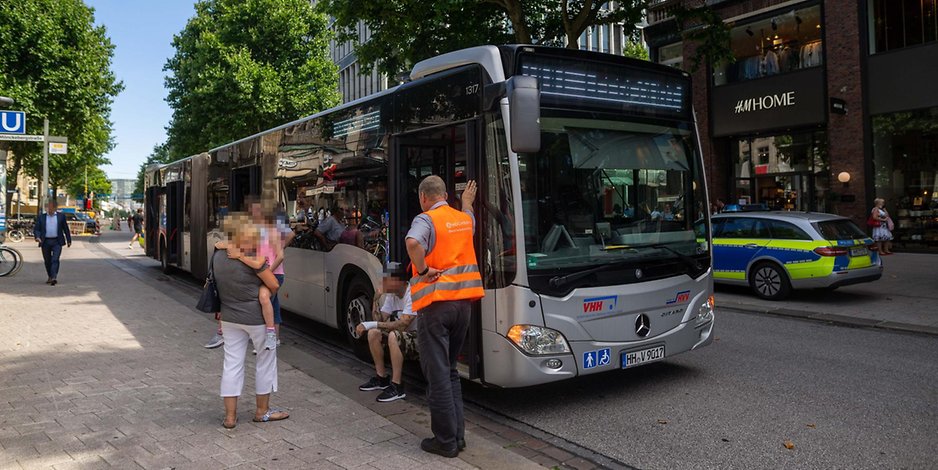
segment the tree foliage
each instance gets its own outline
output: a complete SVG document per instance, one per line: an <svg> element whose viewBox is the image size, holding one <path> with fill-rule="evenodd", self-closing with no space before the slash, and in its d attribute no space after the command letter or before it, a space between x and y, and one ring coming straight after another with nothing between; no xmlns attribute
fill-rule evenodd
<svg viewBox="0 0 938 470"><path fill-rule="evenodd" d="M50 134L69 138L67 155L49 155L50 187L64 187L84 176L84 166L95 167L109 162L103 157L113 146L110 114L113 98L124 88L110 69L114 48L103 27L94 25L93 11L80 0L19 0L0 2L0 95L12 97L16 102L13 108L27 112L27 133L41 135L44 116L50 120ZM39 178L42 172L42 145L38 143L12 143L13 162L9 180L13 186L20 171Z"/></svg>
<svg viewBox="0 0 938 470"><path fill-rule="evenodd" d="M614 11L603 8L607 2L591 0L444 0L429 2L417 0L322 0L317 7L334 17L339 41L352 41L360 64L367 68L375 67L392 77L398 76L420 60L445 52L482 44L531 43L577 48L579 38L588 27L607 24L622 23L625 29L624 34L629 37L637 36L636 24L640 21L646 4L646 0L622 0ZM364 43L356 43L358 22L363 22L372 32L371 39Z"/></svg>
<svg viewBox="0 0 938 470"><path fill-rule="evenodd" d="M684 40L696 43L697 47L691 63L691 71L696 72L702 64L717 66L736 61L730 46L731 36L731 27L712 9L702 1L697 7L689 3L678 5L672 9L676 25Z"/></svg>
<svg viewBox="0 0 938 470"><path fill-rule="evenodd" d="M200 0L195 5L196 14L173 40L175 53L163 67L170 74L164 81L169 92L167 100L174 113L168 131L168 147L176 158L191 155L337 104L336 69L328 55L329 33L325 16L315 11L309 0Z"/></svg>
<svg viewBox="0 0 938 470"><path fill-rule="evenodd" d="M88 193L92 193L96 195L95 199L97 199L97 195L106 194L110 194L111 190L111 183L104 171L97 167L87 167L87 187ZM85 198L87 195L85 191L85 174L83 170L78 178L73 179L67 186L67 193L77 198Z"/></svg>
<svg viewBox="0 0 938 470"><path fill-rule="evenodd" d="M172 156L167 143L155 145L152 152L140 166L137 177L133 193L138 196L133 199L143 202L144 180L147 167L153 164L160 164L169 163L176 159Z"/></svg>

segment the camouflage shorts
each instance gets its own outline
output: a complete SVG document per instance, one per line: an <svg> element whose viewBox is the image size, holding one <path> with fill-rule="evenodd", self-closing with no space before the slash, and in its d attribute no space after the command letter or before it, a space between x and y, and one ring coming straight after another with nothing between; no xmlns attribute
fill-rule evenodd
<svg viewBox="0 0 938 470"><path fill-rule="evenodd" d="M396 335L399 346L400 344L401 351L405 360L411 360L415 361L419 360L419 354L417 336L417 331L394 331L392 332L382 331L382 343L387 349L389 334L393 334Z"/></svg>

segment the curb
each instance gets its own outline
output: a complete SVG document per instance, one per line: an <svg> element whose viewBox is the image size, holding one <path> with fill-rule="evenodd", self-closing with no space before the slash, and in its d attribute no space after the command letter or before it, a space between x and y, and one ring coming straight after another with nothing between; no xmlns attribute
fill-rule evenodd
<svg viewBox="0 0 938 470"><path fill-rule="evenodd" d="M718 303L718 309L724 309L740 313L755 314L761 314L779 316L853 327L877 329L938 336L938 327L864 318L853 317L845 315L811 312L807 311L781 308L769 308L748 304L730 302L726 303Z"/></svg>

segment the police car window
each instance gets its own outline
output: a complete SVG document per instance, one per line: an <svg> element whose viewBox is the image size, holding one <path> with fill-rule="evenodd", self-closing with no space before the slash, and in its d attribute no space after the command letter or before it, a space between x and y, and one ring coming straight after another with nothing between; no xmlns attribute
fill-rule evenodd
<svg viewBox="0 0 938 470"><path fill-rule="evenodd" d="M754 219L753 224L752 233L751 238L772 238L767 223L768 221L760 219Z"/></svg>
<svg viewBox="0 0 938 470"><path fill-rule="evenodd" d="M754 219L733 217L725 219L720 230L720 237L725 238L753 238L754 225L756 221Z"/></svg>
<svg viewBox="0 0 938 470"><path fill-rule="evenodd" d="M773 220L769 222L772 238L776 239L793 240L813 240L810 236L802 230L794 225L786 222Z"/></svg>

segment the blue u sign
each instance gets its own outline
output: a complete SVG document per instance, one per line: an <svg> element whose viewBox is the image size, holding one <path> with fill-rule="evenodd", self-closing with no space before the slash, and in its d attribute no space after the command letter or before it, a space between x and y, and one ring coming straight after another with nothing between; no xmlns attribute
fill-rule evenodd
<svg viewBox="0 0 938 470"><path fill-rule="evenodd" d="M15 111L0 111L0 133L15 134L26 134L26 117L25 112Z"/></svg>

